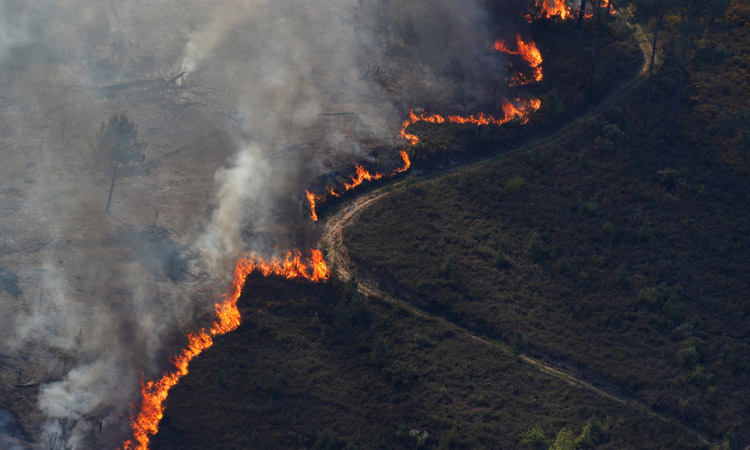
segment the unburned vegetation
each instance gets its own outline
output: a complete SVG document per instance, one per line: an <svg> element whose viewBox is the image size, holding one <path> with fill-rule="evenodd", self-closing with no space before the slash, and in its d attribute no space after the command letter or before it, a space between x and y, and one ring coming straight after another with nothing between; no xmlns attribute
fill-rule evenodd
<svg viewBox="0 0 750 450"><path fill-rule="evenodd" d="M666 38L663 64L655 73L650 122L643 126L644 86L594 117L582 120L555 141L432 180L407 182L367 208L345 230L345 243L360 275L377 279L384 290L402 297L430 313L554 363L623 398L634 398L724 444L750 441L748 425L750 358L747 294L750 290L747 257L750 246L749 190L742 119L747 99L732 94L747 52L747 10L734 4L721 19L706 26L701 45L715 50L696 51L694 63L688 67L683 103L670 139L680 61L677 42Z"/></svg>
<svg viewBox="0 0 750 450"><path fill-rule="evenodd" d="M335 280L321 286L251 275L239 303L245 320L236 332L217 338L215 345L192 363L191 372L169 395L166 415L151 447L155 449L340 448L548 448L555 440L577 442L585 448L663 448L665 442L676 443L682 448L699 448L700 441L678 425L656 421L637 410L578 387L522 361L503 345L475 339L459 328L442 320L419 316L385 298L366 298L356 290L356 282L343 283Z"/></svg>

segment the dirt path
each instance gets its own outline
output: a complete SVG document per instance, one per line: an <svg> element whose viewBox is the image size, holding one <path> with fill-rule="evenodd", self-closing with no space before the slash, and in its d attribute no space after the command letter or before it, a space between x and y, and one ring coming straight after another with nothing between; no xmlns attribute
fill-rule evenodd
<svg viewBox="0 0 750 450"><path fill-rule="evenodd" d="M381 297L385 300L409 311L416 316L442 323L460 332L485 345L500 347L510 355L514 354L506 344L487 339L442 317L433 315L409 303L390 294L381 288L376 281L365 277L353 264L343 240L343 229L368 207L387 196L394 190L402 188L407 184L404 180L396 180L388 185L359 196L348 202L342 203L326 221L326 228L321 239L324 247L329 265L339 278L347 280L354 276L358 281L358 290L364 294ZM580 125L582 119L592 116L629 94L643 83L648 72L648 57L651 51L651 46L641 26L635 25L633 29L644 57L644 61L637 77L621 86L593 107L589 112L569 123L550 135L540 138L498 155L464 165L443 170L420 176L411 175L410 184L420 183L452 173L466 170L471 167L509 156L559 139ZM635 398L625 398L614 390L600 387L572 373L560 365L551 364L521 353L518 358L541 371L618 403L629 406L658 420L680 426L689 434L693 434L706 445L712 445L711 441L705 436L674 418L657 412L641 401ZM626 10L622 12L625 19L630 16L630 11Z"/></svg>

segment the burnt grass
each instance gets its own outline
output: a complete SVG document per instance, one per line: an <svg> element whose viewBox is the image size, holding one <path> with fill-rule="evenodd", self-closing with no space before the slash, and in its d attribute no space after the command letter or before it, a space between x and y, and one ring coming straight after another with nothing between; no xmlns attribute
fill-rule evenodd
<svg viewBox="0 0 750 450"><path fill-rule="evenodd" d="M333 281L321 285L250 275L240 300L243 322L238 330L216 339L216 343L191 364L191 373L174 388L166 402L166 413L151 449L346 448L547 448L561 429L568 428L578 437L588 425L589 443L597 448L664 448L665 441L680 448L700 448L697 438L675 424L662 423L630 407L614 402L522 362L503 346L476 341L451 324L417 315L380 298L367 298L356 292L356 284ZM541 427L544 436L534 444L522 445L523 436L534 426Z"/></svg>
<svg viewBox="0 0 750 450"><path fill-rule="evenodd" d="M555 363L620 396L636 398L652 408L718 440L726 436L742 445L750 444L750 305L746 296L750 289L750 190L747 123L748 99L737 92L737 83L747 87L746 65L750 41L747 37L747 18L729 18L711 28L706 38L728 55L694 67L690 72L676 139L668 139L675 76L673 55L668 52L655 80L652 120L646 129L642 119L645 88L593 117L584 119L554 142L431 180L409 180L366 208L344 231L345 244L360 274L378 280L382 288L435 315L495 340L526 342L525 351ZM664 448L680 448L665 441Z"/></svg>

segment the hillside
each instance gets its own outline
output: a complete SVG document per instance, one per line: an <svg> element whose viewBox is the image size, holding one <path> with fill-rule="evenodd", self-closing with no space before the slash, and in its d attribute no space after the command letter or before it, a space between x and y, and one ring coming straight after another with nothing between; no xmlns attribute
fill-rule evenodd
<svg viewBox="0 0 750 450"><path fill-rule="evenodd" d="M491 338L509 342L515 334L523 335L528 353L554 362L599 385L635 398L717 439L733 433L748 442L748 374L748 260L750 222L746 132L741 129L748 101L734 91L748 82L737 78L747 63L747 10L735 5L703 35L715 47L715 62L696 64L688 83L689 105L681 115L675 140L668 139L674 74L669 57L657 77L651 124L642 126L644 88L593 118L585 120L553 142L432 180L407 182L364 209L345 230L345 244L361 275L377 279L383 288L436 315Z"/></svg>
<svg viewBox="0 0 750 450"><path fill-rule="evenodd" d="M153 449L192 448L708 448L715 444L731 449L750 442L748 423L750 359L747 317L750 188L743 118L748 105L736 86L748 53L748 11L734 4L723 19L713 22L701 37L717 50L691 66L676 137L669 138L676 62L672 35L660 49L649 122L642 121L646 83L634 77L644 62L622 17L611 19L593 89L585 82L595 30L590 22L580 31L572 23L543 19L532 24L533 36L545 56L546 79L534 88L544 105L528 124L480 128L470 125L417 123L408 129L419 136L420 143L408 149L416 172L393 184L370 185L369 201L346 202L361 190L324 205L320 219L341 219L344 245L352 263L336 258L332 271L357 277L314 285L251 274L240 301L243 323L193 362L190 374L170 394ZM495 155L502 156L456 169L452 167Z"/></svg>

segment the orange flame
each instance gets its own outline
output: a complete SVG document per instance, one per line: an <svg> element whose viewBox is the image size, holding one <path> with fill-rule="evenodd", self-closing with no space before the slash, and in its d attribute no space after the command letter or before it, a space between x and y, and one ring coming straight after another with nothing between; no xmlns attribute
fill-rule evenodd
<svg viewBox="0 0 750 450"><path fill-rule="evenodd" d="M307 190L306 191L306 196L308 201L310 205L311 213L311 218L313 222L317 222L318 218L315 207L316 207L316 203L318 199L323 199L326 197L319 197L317 196L313 193Z"/></svg>
<svg viewBox="0 0 750 450"><path fill-rule="evenodd" d="M406 140L412 145L419 143L419 137L407 131L408 127L417 122L426 122L440 124L447 122L464 124L469 123L479 125L501 125L515 119L519 120L521 124L526 124L529 120L529 114L539 109L542 102L534 97L526 101L516 97L515 104L505 99L501 107L504 116L498 117L481 112L477 115L462 116L458 115L452 115L445 117L438 114L427 115L421 111L418 116L411 108L409 111L409 118L403 121L398 136ZM376 172L371 172L360 165L355 166L356 173L351 177L350 182L345 182L343 192L338 192L332 187L328 187L327 194L316 194L306 190L306 196L310 209L310 216L313 222L318 222L318 217L316 209L317 203L326 201L328 195L338 197L343 193L360 185L366 181L372 181L380 179L386 176L393 176L409 169L411 165L408 155L404 150L399 150L404 165L388 175ZM543 57L534 41L524 41L519 33L516 37L516 43L518 50L511 50L502 39L494 42L494 49L508 54L519 55L533 70L533 76L530 80L521 74L510 79L512 87L521 84L529 84L541 81L543 77L542 68ZM548 8L548 0L543 3Z"/></svg>
<svg viewBox="0 0 750 450"><path fill-rule="evenodd" d="M520 55L533 71L533 77L529 79L520 74L509 79L511 86L533 84L531 83L539 82L543 79L542 66L543 60L541 54L534 41L524 42L519 32L516 37L517 46L518 50L514 51L507 46L504 40L499 40L495 42L494 49L507 54Z"/></svg>
<svg viewBox="0 0 750 450"><path fill-rule="evenodd" d="M501 125L515 119L519 119L523 124L527 123L529 114L539 109L541 105L541 100L534 98L527 100L516 98L514 103L504 99L502 106L503 116L497 117L481 112L477 115L462 116L458 115L450 115L446 117L437 114L427 115L423 112L418 115L410 109L410 119L406 122L407 126L418 122L441 123L447 122L451 123L483 125Z"/></svg>
<svg viewBox="0 0 750 450"><path fill-rule="evenodd" d="M569 19L577 17L577 14L574 14L572 8L567 5L565 0L551 0L543 0L541 6L536 5L540 12L535 16L528 14L525 16L526 20L530 23L535 20L543 17L547 18L558 17L563 20ZM614 8L610 8L610 0L600 0L600 8L607 8L611 15L618 15ZM584 18L589 19L593 17L593 13L585 13Z"/></svg>
<svg viewBox="0 0 750 450"><path fill-rule="evenodd" d="M215 306L217 318L212 327L188 334L188 346L170 360L175 366L175 371L165 373L158 381L141 382L142 399L136 416L131 417L131 428L134 439L123 442L122 449L127 450L148 450L150 438L158 432L158 427L164 412L164 403L169 391L183 377L188 374L188 366L191 360L213 344L213 336L226 334L240 326L241 315L236 305L247 277L254 270L266 276L273 274L285 277L289 279L299 278L317 282L328 280L329 273L321 251L312 249L310 261L303 262L299 250L287 253L283 261L278 257L266 262L260 256L257 261L253 252L250 257L238 260L235 266L233 281L230 289Z"/></svg>
<svg viewBox="0 0 750 450"><path fill-rule="evenodd" d="M387 177L395 176L396 174L404 172L410 168L411 164L408 154L405 150L398 150L403 162L403 166L396 169L388 174L374 172L370 172L360 165L356 165L355 169L356 171L355 175L351 175L350 182L344 182L344 188L341 192L337 192L333 187L328 187L328 194L334 197L339 197L342 193L350 190L360 185L366 181L372 181ZM316 205L318 201L324 201L328 198L326 194L320 195L306 191L306 194L310 208L310 213L312 221L317 223L318 219L316 209Z"/></svg>
<svg viewBox="0 0 750 450"><path fill-rule="evenodd" d="M530 15L525 15L528 22L544 17L547 18L558 17L563 20L573 17L572 9L568 6L564 0L543 0L539 13L535 18Z"/></svg>

